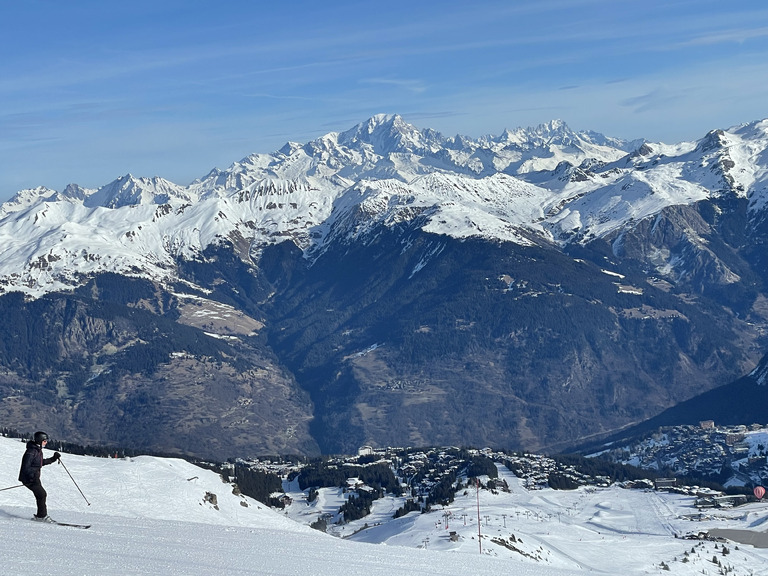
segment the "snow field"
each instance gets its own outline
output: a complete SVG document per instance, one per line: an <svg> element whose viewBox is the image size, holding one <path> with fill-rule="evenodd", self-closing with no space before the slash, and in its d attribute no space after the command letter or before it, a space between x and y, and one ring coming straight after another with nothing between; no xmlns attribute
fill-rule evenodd
<svg viewBox="0 0 768 576"><path fill-rule="evenodd" d="M768 550L726 542L730 554L722 555L722 543L693 541L673 537L715 528L764 530L768 524L768 502L715 512L699 521L690 497L614 487L558 491L551 490L527 491L516 477L501 466L499 475L509 483L510 492L479 491L482 555L478 541L477 493L473 487L458 493L452 505L428 514L412 513L400 519L391 519L403 499L387 498L377 501L370 516L332 529L344 538L323 534L306 526L322 514L337 511L345 496L340 489L321 489L318 499L309 506L295 481L285 487L295 501L284 511L276 511L237 493L216 474L180 460L144 456L130 459L93 458L66 454L61 458L91 504L87 504L62 466L54 464L43 468L43 483L48 492L49 513L57 520L93 524L87 531L28 521L34 511L34 497L23 487L0 492L0 565L3 573L18 575L46 574L61 576L92 574L111 576L130 574L175 575L213 574L219 571L277 576L359 574L367 576L461 574L566 576L587 573L621 575L662 573L661 562L669 566L671 575L720 574L713 556L734 575L768 575ZM14 439L0 438L0 488L15 486L24 444Z"/></svg>

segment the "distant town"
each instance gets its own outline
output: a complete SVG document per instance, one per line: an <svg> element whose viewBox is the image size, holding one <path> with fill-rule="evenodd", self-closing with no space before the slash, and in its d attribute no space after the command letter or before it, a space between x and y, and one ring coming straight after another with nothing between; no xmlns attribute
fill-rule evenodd
<svg viewBox="0 0 768 576"><path fill-rule="evenodd" d="M695 508L733 507L754 499L751 491L768 477L768 429L760 425L718 427L711 420L694 425L665 428L624 446L611 446L589 457L573 455L546 455L453 447L419 448L385 448L361 447L357 455L332 457L309 461L297 459L269 458L248 461L240 460L231 465L233 475L242 477L244 470L279 478L268 495L262 494L261 500L279 508L290 504L299 493L310 503L322 488L341 488L345 497L338 511L317 519L321 528L365 517L369 512L373 501L388 494L397 497L402 506L395 512L394 517L414 511L428 512L435 506L447 506L456 494L475 486L492 491L508 491L509 487L498 476L498 466L504 466L520 478L528 491L549 488L568 490L580 487L605 487L615 484L631 489L666 490L695 496Z"/></svg>
<svg viewBox="0 0 768 576"><path fill-rule="evenodd" d="M609 447L598 455L613 461L676 476L704 478L729 487L762 485L768 482L768 428L759 424L731 426L718 426L713 420L705 420L696 425L685 425L661 428L655 432L626 445Z"/></svg>

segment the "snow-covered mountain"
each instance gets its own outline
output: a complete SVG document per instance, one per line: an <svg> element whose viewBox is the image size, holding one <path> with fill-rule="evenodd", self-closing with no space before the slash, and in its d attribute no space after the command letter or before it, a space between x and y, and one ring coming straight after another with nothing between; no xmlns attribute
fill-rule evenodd
<svg viewBox="0 0 768 576"><path fill-rule="evenodd" d="M41 471L51 516L61 521L92 524L90 529L82 530L29 521L34 511L34 496L24 488L0 491L0 555L5 573L22 575L44 573L52 576L148 574L195 574L228 573L284 576L302 574L317 576L366 573L372 576L454 574L541 576L568 576L597 573L630 575L667 572L684 576L719 573L721 567L734 576L767 575L768 555L766 549L735 541L690 540L683 537L707 531L742 539L763 529L768 521L768 504L755 502L733 509L716 509L701 515L693 505L695 497L653 491L586 487L571 491L530 490L504 467L498 470L511 492L469 489L446 508L423 514L415 512L393 520L392 498L379 499L370 516L349 524L334 527L339 538L308 528L305 518L316 515L316 507L349 497L334 489L321 489L319 498L309 505L305 494L297 493L286 515L234 491L217 474L180 460L143 456L132 458L94 458L63 453L63 465L49 465ZM16 471L25 447L21 441L0 437L0 488L16 486ZM478 542L478 526L483 538Z"/></svg>
<svg viewBox="0 0 768 576"><path fill-rule="evenodd" d="M522 244L541 242L566 243L604 237L672 205L684 205L727 193L748 198L751 213L762 213L765 206L768 163L768 120L710 133L699 141L674 145L621 141L590 132L575 132L559 121L482 138L445 137L435 131L413 127L398 116L378 115L345 132L328 134L306 144L289 143L273 154L253 154L223 171L217 170L185 187L160 178L136 178L128 174L94 191L71 185L59 193L45 188L24 190L0 207L0 290L20 290L32 296L75 286L94 273L109 271L167 281L174 279L177 258L196 259L211 244L230 240L246 259L267 245L290 239L312 258L334 241L351 242L377 227L418 220L421 229L434 234L460 238L475 237Z"/></svg>
<svg viewBox="0 0 768 576"><path fill-rule="evenodd" d="M637 423L751 372L765 354L768 329L768 119L709 133L697 141L672 144L620 140L591 132L576 132L560 121L475 139L416 128L395 115L378 115L346 131L329 133L308 143L288 143L272 154L255 154L186 185L127 175L94 190L71 184L63 190L25 189L0 207L0 346L0 418L16 427L38 414L80 443L111 442L150 449L235 454L247 446L253 453L343 453L364 445L496 445L509 448L556 449Z"/></svg>

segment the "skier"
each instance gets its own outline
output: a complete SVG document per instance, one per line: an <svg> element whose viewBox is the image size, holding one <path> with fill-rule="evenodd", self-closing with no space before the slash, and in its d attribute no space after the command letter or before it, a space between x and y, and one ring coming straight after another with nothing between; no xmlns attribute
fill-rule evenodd
<svg viewBox="0 0 768 576"><path fill-rule="evenodd" d="M48 441L48 436L45 432L39 431L34 434L33 440L27 443L25 452L22 458L19 476L19 481L33 493L36 499L37 507L37 512L34 517L35 520L46 522L54 522L47 514L47 508L46 504L47 494L40 481L41 467L60 460L60 452L55 452L51 458L43 458L43 449Z"/></svg>

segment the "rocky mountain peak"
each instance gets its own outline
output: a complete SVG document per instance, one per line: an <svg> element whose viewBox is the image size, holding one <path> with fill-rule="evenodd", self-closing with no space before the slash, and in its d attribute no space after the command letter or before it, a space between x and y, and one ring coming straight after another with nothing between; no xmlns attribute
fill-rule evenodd
<svg viewBox="0 0 768 576"><path fill-rule="evenodd" d="M725 132L721 129L709 131L706 136L700 140L698 145L697 150L702 153L710 152L717 149L727 146L728 142L725 136Z"/></svg>
<svg viewBox="0 0 768 576"><path fill-rule="evenodd" d="M137 178L129 173L100 188L84 199L84 205L88 207L102 207L116 209L128 206L151 204L169 204L181 202L189 202L192 198L186 189L160 177L144 178L146 177Z"/></svg>
<svg viewBox="0 0 768 576"><path fill-rule="evenodd" d="M433 131L424 132L404 121L402 117L396 114L392 115L381 114L372 117L349 130L339 134L338 143L351 148L355 148L365 144L370 145L376 154L383 156L396 152L422 152L431 148L433 144L441 142L442 138L439 134Z"/></svg>

